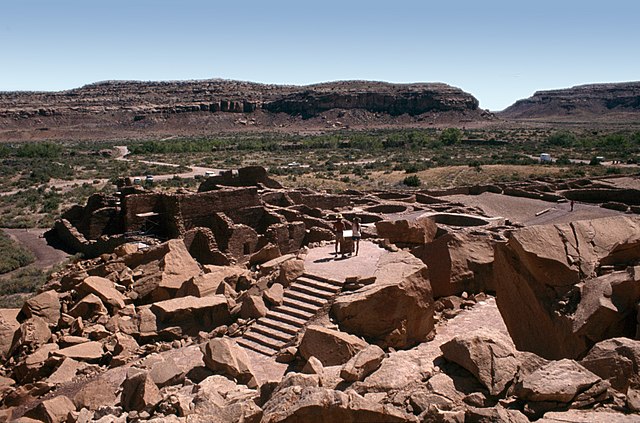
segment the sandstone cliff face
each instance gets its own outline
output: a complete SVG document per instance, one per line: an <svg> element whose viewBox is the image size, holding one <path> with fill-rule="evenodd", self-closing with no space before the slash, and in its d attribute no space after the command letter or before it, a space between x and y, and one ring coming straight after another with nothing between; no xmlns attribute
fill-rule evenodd
<svg viewBox="0 0 640 423"><path fill-rule="evenodd" d="M376 82L344 82L315 85L268 103L264 107L270 111L311 117L334 108L345 109L363 109L373 112L387 113L391 115L399 115L404 114L415 115L435 111L453 111L476 110L479 105L477 99L457 88L442 84L415 84L401 85Z"/></svg>
<svg viewBox="0 0 640 423"><path fill-rule="evenodd" d="M570 116L583 116L622 113L640 113L640 82L629 82L627 83L595 84L578 86L566 89L539 91L529 98L518 101L500 113L500 117L522 119Z"/></svg>
<svg viewBox="0 0 640 423"><path fill-rule="evenodd" d="M472 96L457 88L442 84L394 84L377 82L348 81L305 86L268 85L248 82L221 80L204 80L198 81L152 82L114 81L101 82L62 92L0 92L0 116L43 116L85 113L129 112L138 114L157 113L214 112L250 113L259 109L309 117L331 109L362 109L394 115L408 114L415 115L432 111L461 111L478 109L478 101Z"/></svg>

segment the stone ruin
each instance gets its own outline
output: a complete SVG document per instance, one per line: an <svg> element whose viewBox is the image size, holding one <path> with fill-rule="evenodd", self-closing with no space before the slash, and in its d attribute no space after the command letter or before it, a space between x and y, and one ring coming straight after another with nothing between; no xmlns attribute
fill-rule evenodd
<svg viewBox="0 0 640 423"><path fill-rule="evenodd" d="M640 324L640 218L624 216L563 224L523 227L443 199L435 191L322 193L309 190L288 190L271 183L263 171L251 169L204 182L197 193L173 194L122 189L118 197L95 195L83 206L72 207L54 227L52 233L88 257L52 275L46 285L20 309L0 310L0 378L1 416L20 421L167 421L171 422L398 421L486 422L501 421L636 421L640 406ZM331 256L333 235L331 217L336 213L363 220L361 255L342 260ZM480 192L505 188L475 187L466 190Z"/></svg>

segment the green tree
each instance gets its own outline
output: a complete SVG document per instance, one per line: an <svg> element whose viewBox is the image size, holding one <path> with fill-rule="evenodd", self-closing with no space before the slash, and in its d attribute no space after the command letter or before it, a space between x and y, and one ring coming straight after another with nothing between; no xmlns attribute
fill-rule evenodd
<svg viewBox="0 0 640 423"><path fill-rule="evenodd" d="M446 145L450 145L457 144L462 138L463 134L461 130L457 128L446 128L440 133L439 139L442 143Z"/></svg>
<svg viewBox="0 0 640 423"><path fill-rule="evenodd" d="M420 186L422 182L421 182L420 178L416 175L412 175L404 178L403 183L405 185L411 187L416 187Z"/></svg>

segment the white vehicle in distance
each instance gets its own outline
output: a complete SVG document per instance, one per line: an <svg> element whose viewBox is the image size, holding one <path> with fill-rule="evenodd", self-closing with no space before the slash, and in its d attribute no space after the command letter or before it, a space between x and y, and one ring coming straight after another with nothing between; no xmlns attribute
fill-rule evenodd
<svg viewBox="0 0 640 423"><path fill-rule="evenodd" d="M139 177L135 177L133 180L133 184L136 185L141 185L142 183L142 179Z"/></svg>
<svg viewBox="0 0 640 423"><path fill-rule="evenodd" d="M552 159L549 153L541 153L539 159L541 163L551 163L552 161Z"/></svg>
<svg viewBox="0 0 640 423"><path fill-rule="evenodd" d="M211 171L206 171L204 175L205 178L207 178L211 177L216 176L217 172Z"/></svg>
<svg viewBox="0 0 640 423"><path fill-rule="evenodd" d="M153 175L146 175L145 182L147 184L151 184L154 182L154 178Z"/></svg>

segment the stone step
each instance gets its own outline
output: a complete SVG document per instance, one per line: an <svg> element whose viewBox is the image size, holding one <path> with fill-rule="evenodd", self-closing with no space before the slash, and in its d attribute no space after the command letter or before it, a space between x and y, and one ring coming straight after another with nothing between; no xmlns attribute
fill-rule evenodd
<svg viewBox="0 0 640 423"><path fill-rule="evenodd" d="M289 291L302 292L306 294L315 296L319 298L328 299L334 296L337 291L329 291L321 289L316 288L308 285L294 283L290 286Z"/></svg>
<svg viewBox="0 0 640 423"><path fill-rule="evenodd" d="M256 322L256 326L258 324L273 328L289 334L292 336L296 335L301 329L303 327L300 325L293 325L286 323L281 320L273 319L271 316L271 312L268 315L260 319Z"/></svg>
<svg viewBox="0 0 640 423"><path fill-rule="evenodd" d="M292 315L288 313L279 312L274 309L270 311L264 318L273 319L271 320L283 322L290 325L293 327L303 328L301 327L306 323L308 319Z"/></svg>
<svg viewBox="0 0 640 423"><path fill-rule="evenodd" d="M265 355L270 356L274 355L278 350L255 342L247 339L241 338L236 342L241 346Z"/></svg>
<svg viewBox="0 0 640 423"><path fill-rule="evenodd" d="M292 285L299 285L308 286L312 288L328 292L334 294L339 291L340 287L335 285L313 279L303 277L299 277Z"/></svg>
<svg viewBox="0 0 640 423"><path fill-rule="evenodd" d="M297 318L302 320L306 323L316 312L310 312L300 309L295 306L291 306L283 304L283 305L276 307L274 310L280 313L286 314Z"/></svg>
<svg viewBox="0 0 640 423"><path fill-rule="evenodd" d="M310 295L302 292L289 290L289 291L285 292L284 297L285 302L288 298L293 299L313 305L320 307L327 303L327 300L323 298L319 298L313 295Z"/></svg>
<svg viewBox="0 0 640 423"><path fill-rule="evenodd" d="M305 311L311 314L310 318L313 315L319 310L320 306L302 301L290 297L284 296L283 306L288 306L294 308L298 310Z"/></svg>
<svg viewBox="0 0 640 423"><path fill-rule="evenodd" d="M249 331L259 333L266 336L273 338L276 340L287 342L293 338L291 334L266 326L258 324L254 324Z"/></svg>
<svg viewBox="0 0 640 423"><path fill-rule="evenodd" d="M275 339L269 336L264 335L260 333L254 332L250 330L244 334L242 339L249 340L254 342L271 348L275 350L279 350L285 343L284 341Z"/></svg>
<svg viewBox="0 0 640 423"><path fill-rule="evenodd" d="M342 281L335 280L312 274L306 273L304 273L301 277L308 279L310 279L321 282L340 287L342 286L344 282Z"/></svg>

